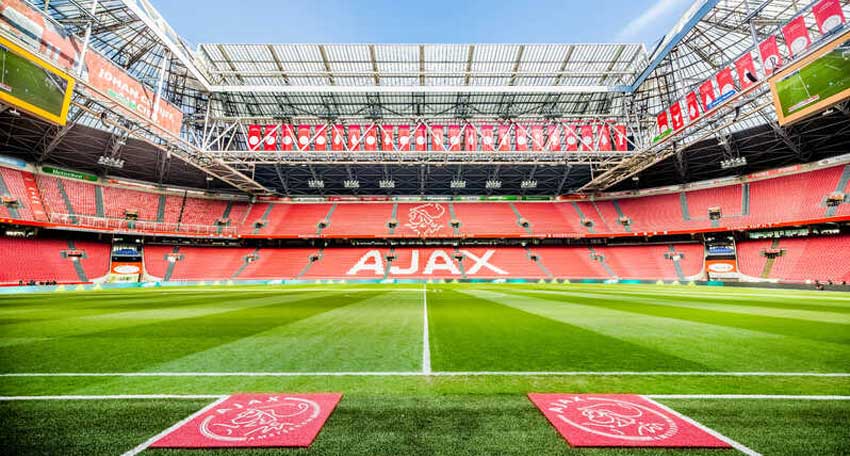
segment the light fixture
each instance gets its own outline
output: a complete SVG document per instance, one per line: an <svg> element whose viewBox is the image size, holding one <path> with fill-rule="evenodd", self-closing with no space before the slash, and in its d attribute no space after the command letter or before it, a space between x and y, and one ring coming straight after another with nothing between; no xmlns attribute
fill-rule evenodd
<svg viewBox="0 0 850 456"><path fill-rule="evenodd" d="M100 165L114 168L118 168L120 169L124 167L125 161L121 159L110 157L104 155L99 157L97 163Z"/></svg>
<svg viewBox="0 0 850 456"><path fill-rule="evenodd" d="M488 179L485 184L485 188L488 189L500 189L502 186L502 180Z"/></svg>
<svg viewBox="0 0 850 456"><path fill-rule="evenodd" d="M526 179L521 182L521 188L524 189L533 189L537 188L538 182L534 179Z"/></svg>
<svg viewBox="0 0 850 456"><path fill-rule="evenodd" d="M344 182L344 188L351 189L356 189L360 187L360 182L356 179L345 179Z"/></svg>
<svg viewBox="0 0 850 456"><path fill-rule="evenodd" d="M721 163L721 169L726 169L742 167L747 165L746 157L738 157L734 158L721 160L720 165Z"/></svg>
<svg viewBox="0 0 850 456"><path fill-rule="evenodd" d="M464 189L466 186L466 180L456 178L451 180L450 184L450 188L455 189Z"/></svg>
<svg viewBox="0 0 850 456"><path fill-rule="evenodd" d="M324 181L320 179L312 179L312 178L308 180L308 187L311 188L316 189L320 189L324 188Z"/></svg>
<svg viewBox="0 0 850 456"><path fill-rule="evenodd" d="M379 180L379 188L386 189L391 189L395 188L395 182L393 179L389 178L384 178Z"/></svg>

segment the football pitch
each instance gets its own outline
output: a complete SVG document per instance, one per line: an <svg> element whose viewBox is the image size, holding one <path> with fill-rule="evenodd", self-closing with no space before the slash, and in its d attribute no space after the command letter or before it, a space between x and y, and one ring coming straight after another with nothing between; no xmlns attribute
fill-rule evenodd
<svg viewBox="0 0 850 456"><path fill-rule="evenodd" d="M141 454L170 455L368 454L373 455L514 455L742 454L734 450L571 449L526 397L529 392L586 393L635 393L649 396L761 454L850 454L850 294L805 291L679 286L543 284L414 284L175 288L0 296L0 454L120 455L137 448L147 440L223 395L241 392L339 392L345 395L314 443L309 449L210 450L206 451L147 449Z"/></svg>

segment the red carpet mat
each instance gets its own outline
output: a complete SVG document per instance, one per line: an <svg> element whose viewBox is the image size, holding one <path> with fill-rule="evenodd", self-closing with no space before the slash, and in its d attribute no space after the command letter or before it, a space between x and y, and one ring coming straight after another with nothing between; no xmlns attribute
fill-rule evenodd
<svg viewBox="0 0 850 456"><path fill-rule="evenodd" d="M341 398L339 393L322 394L236 394L203 409L176 426L149 446L156 448L212 448L235 447L307 447L313 442Z"/></svg>
<svg viewBox="0 0 850 456"><path fill-rule="evenodd" d="M649 399L638 395L576 394L547 394L529 393L528 397L572 447L662 447L681 448L688 447L707 448L731 448L730 444L719 438L718 434L679 414Z"/></svg>

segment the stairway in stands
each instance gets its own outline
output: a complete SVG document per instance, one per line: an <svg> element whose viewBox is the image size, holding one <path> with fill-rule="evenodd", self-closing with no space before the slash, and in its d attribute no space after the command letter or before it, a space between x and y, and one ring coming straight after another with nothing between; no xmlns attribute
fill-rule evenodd
<svg viewBox="0 0 850 456"><path fill-rule="evenodd" d="M850 192L847 187L850 182L850 165L846 165L844 169L835 188L835 192L842 193L846 195ZM825 216L827 217L831 217L835 216L839 206L831 206L827 208ZM850 196L845 196L844 204L850 203Z"/></svg>

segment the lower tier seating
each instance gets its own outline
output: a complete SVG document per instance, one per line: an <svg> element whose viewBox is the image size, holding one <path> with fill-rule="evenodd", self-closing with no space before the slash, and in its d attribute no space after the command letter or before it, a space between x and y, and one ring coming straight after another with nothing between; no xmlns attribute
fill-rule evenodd
<svg viewBox="0 0 850 456"><path fill-rule="evenodd" d="M749 276L799 282L818 280L824 282L831 280L837 283L850 280L850 235L801 238L790 238L771 241L767 240L747 241L738 244L739 267L742 273ZM776 255L773 259L768 258L770 252Z"/></svg>
<svg viewBox="0 0 850 456"><path fill-rule="evenodd" d="M22 280L25 284L31 280L38 282L54 281L60 284L67 284L87 282L104 276L108 273L110 254L110 244L84 241L71 242L62 240L36 239L27 239L0 237L0 284L11 284L16 285Z"/></svg>

